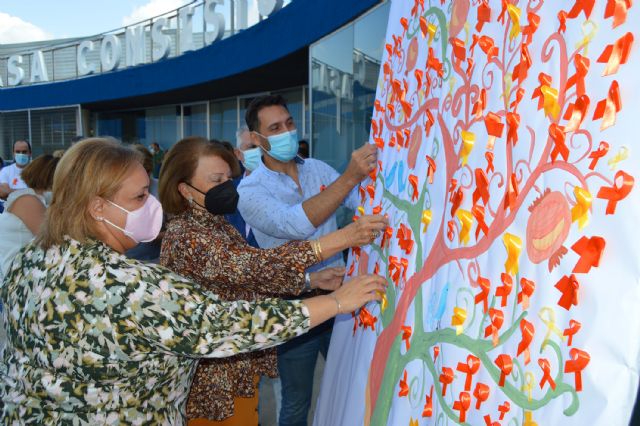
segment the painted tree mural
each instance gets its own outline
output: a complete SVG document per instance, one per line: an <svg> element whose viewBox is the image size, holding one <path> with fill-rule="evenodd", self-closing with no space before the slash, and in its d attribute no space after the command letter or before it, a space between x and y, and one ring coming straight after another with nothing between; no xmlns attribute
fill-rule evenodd
<svg viewBox="0 0 640 426"><path fill-rule="evenodd" d="M610 234L622 234L632 224L624 214L639 214L634 185L639 163L631 156L640 104L634 97L640 75L635 38L640 30L640 17L631 0L520 1L516 0L393 1L370 137L380 150L378 167L361 187L362 207L359 212L388 214L390 226L374 245L353 251L348 264L348 275L370 271L388 276L389 286L382 302L353 313L348 328L342 320L335 328L316 424L515 424L530 425L551 423L540 419L551 408L569 422L584 423L585 405L598 394L583 378L606 361L593 356L597 347L596 314L603 299L596 297L596 286L608 285L601 271L619 266L625 236L613 238ZM638 302L638 274L622 276ZM627 345L637 368L637 343ZM632 265L639 253L631 251L625 267ZM619 418L631 415L627 400ZM639 331L635 317L629 330ZM614 317L599 320L616 324Z"/></svg>

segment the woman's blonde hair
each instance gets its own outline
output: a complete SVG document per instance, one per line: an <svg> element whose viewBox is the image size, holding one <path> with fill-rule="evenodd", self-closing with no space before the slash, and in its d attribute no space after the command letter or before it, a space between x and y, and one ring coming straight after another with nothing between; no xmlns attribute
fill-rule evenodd
<svg viewBox="0 0 640 426"><path fill-rule="evenodd" d="M46 249L54 245L62 243L65 235L84 243L88 237L98 237L96 221L89 213L90 202L96 197L111 199L121 187L122 183L129 173L133 165L141 162L140 154L133 150L109 138L91 138L82 141L71 147L60 160L53 179L53 199L47 211L42 230L37 239L38 244Z"/></svg>

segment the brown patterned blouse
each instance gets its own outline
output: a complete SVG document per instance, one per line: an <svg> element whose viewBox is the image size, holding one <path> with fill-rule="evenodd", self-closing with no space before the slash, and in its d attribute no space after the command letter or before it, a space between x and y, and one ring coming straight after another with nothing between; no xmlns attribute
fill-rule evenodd
<svg viewBox="0 0 640 426"><path fill-rule="evenodd" d="M304 270L318 262L309 241L293 241L272 249L259 249L249 246L233 226L222 216L217 216L198 209L192 208L169 221L162 245L160 263L177 273L194 280L207 289L213 291L224 300L253 300L275 295L283 296L299 294L304 286ZM270 349L221 359L201 360L197 369L188 399L186 413L188 418L207 418L211 420L222 420L234 415L234 397L254 397L254 377L261 375L277 377L276 350Z"/></svg>

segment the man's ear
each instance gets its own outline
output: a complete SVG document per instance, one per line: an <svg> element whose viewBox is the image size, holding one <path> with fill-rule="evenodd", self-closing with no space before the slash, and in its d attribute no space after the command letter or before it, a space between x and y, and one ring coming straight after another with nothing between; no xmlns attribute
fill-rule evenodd
<svg viewBox="0 0 640 426"><path fill-rule="evenodd" d="M266 151L270 151L271 147L267 139L252 131L250 134L251 139L253 143L256 147L261 147Z"/></svg>
<svg viewBox="0 0 640 426"><path fill-rule="evenodd" d="M93 219L97 221L101 221L104 216L104 212L105 202L103 198L96 196L90 200L88 208L89 213L93 218Z"/></svg>

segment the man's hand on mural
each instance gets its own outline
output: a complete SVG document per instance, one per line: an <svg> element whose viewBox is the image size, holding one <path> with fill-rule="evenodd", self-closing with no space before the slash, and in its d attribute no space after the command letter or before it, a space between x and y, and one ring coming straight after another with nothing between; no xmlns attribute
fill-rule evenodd
<svg viewBox="0 0 640 426"><path fill-rule="evenodd" d="M350 162L344 174L348 176L354 181L354 186L368 176L371 171L376 167L377 161L377 146L367 143L366 144L352 153Z"/></svg>

